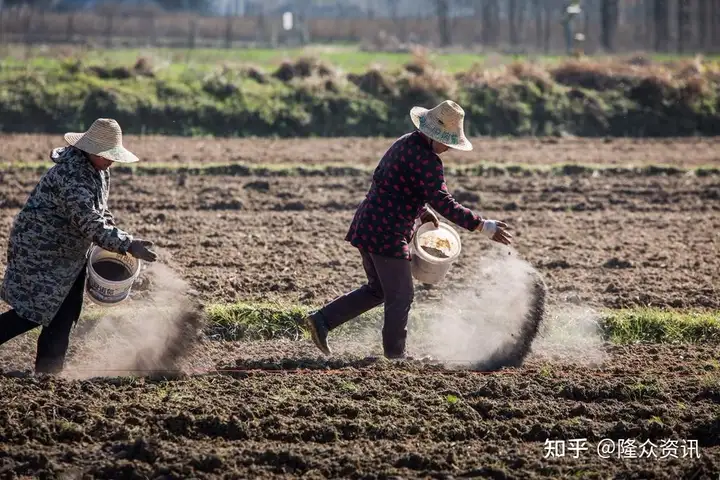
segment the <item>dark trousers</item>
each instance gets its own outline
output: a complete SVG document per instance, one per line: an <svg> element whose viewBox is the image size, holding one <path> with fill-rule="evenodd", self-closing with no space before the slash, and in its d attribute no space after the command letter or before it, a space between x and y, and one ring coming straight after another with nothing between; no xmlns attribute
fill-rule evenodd
<svg viewBox="0 0 720 480"><path fill-rule="evenodd" d="M85 281L85 269L83 269L71 289L51 323L47 327L43 327L42 331L38 339L35 367L36 373L59 373L64 367L65 358L69 345L69 339L72 328L79 318L82 310ZM10 340L41 325L21 318L13 309L0 316L0 346Z"/></svg>
<svg viewBox="0 0 720 480"><path fill-rule="evenodd" d="M332 301L318 312L330 331L348 321L384 303L384 324L382 332L384 354L390 358L404 355L407 333L408 316L414 297L414 289L410 262L404 259L391 258L373 254L360 250L364 269L368 280L367 284Z"/></svg>

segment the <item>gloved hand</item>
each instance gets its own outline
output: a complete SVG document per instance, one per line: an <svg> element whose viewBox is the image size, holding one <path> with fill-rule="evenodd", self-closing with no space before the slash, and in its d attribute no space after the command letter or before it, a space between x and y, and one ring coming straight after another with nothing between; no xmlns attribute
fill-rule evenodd
<svg viewBox="0 0 720 480"><path fill-rule="evenodd" d="M157 258L157 254L148 248L153 246L154 242L137 239L132 241L129 250L128 248L128 253L134 257L148 262L154 262Z"/></svg>
<svg viewBox="0 0 720 480"><path fill-rule="evenodd" d="M507 224L501 221L489 220L485 220L481 223L479 231L496 242L508 245L511 243L512 235L505 230L509 228Z"/></svg>

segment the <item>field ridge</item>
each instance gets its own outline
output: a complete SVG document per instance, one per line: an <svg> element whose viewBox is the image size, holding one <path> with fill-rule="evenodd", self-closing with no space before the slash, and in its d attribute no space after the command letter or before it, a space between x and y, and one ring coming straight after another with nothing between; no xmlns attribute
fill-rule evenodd
<svg viewBox="0 0 720 480"><path fill-rule="evenodd" d="M115 165L112 171L120 174L155 175L181 174L199 176L277 177L300 176L328 176L349 177L366 176L372 173L375 168L370 166L360 167L353 166L349 163L331 163L319 165L289 164L273 164L229 162L225 163L204 163L200 164L176 163L152 163L144 165ZM711 165L691 167L680 167L662 164L630 166L599 164L578 164L574 163L550 165L477 163L466 165L445 167L445 174L460 176L536 176L670 176L693 175L701 177L720 175L720 167ZM0 172L29 172L42 173L55 164L51 162L14 162L6 165L0 165Z"/></svg>
<svg viewBox="0 0 720 480"><path fill-rule="evenodd" d="M720 121L718 99L719 63L698 59L656 63L647 59L609 60L571 59L551 65L520 61L498 67L477 66L468 71L452 74L434 67L426 57L419 56L396 71L372 67L364 73L346 73L312 56L284 62L271 72L255 66L235 64L157 70L147 58L139 58L135 65L88 64L79 58L45 62L0 70L3 92L0 96L0 131L57 133L83 130L98 116L115 117L128 133L275 137L399 136L411 126L408 113L415 104L429 108L449 98L465 107L467 135L559 136L568 134L589 137L652 137L716 135Z"/></svg>

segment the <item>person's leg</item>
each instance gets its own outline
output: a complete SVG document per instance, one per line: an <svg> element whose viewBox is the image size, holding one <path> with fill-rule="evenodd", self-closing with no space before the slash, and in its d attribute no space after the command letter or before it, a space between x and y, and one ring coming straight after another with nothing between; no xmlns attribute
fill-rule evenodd
<svg viewBox="0 0 720 480"><path fill-rule="evenodd" d="M40 326L39 324L21 318L13 309L0 315L0 345L5 343L20 335Z"/></svg>
<svg viewBox="0 0 720 480"><path fill-rule="evenodd" d="M85 281L85 269L83 268L70 291L49 326L44 327L38 340L35 370L39 373L59 373L63 369L66 355L69 345L69 339L72 328L79 318L82 310Z"/></svg>
<svg viewBox="0 0 720 480"><path fill-rule="evenodd" d="M359 250L362 258L363 266L368 280L366 284L351 292L337 298L318 311L308 317L306 322L316 346L326 354L330 354L331 350L327 344L327 336L329 331L383 303L383 290L370 256L366 251Z"/></svg>
<svg viewBox="0 0 720 480"><path fill-rule="evenodd" d="M384 293L384 324L382 333L383 339L383 345L385 356L389 358L402 358L405 354L408 317L410 309L414 299L414 288L410 262L404 259L391 258L378 255L372 255L373 262Z"/></svg>

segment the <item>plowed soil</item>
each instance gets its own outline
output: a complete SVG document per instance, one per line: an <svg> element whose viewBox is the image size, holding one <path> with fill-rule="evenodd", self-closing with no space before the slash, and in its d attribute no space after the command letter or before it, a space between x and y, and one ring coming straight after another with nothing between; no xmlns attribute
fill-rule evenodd
<svg viewBox="0 0 720 480"><path fill-rule="evenodd" d="M447 182L456 199L486 217L500 219L511 225L518 255L529 261L545 275L551 302L561 299L611 307L655 306L720 308L720 180L716 177L593 177L589 178L565 177L450 177ZM367 177L254 178L250 177L138 177L115 175L110 202L119 226L142 238L151 239L173 256L183 274L207 301L280 300L310 304L323 303L359 285L364 279L358 253L343 240L355 209L367 191ZM434 299L467 285L484 251L500 247L477 234L461 230L463 252L442 289L418 290L418 301ZM5 173L0 188L0 242L5 243L13 217L38 178L32 173Z"/></svg>
<svg viewBox="0 0 720 480"><path fill-rule="evenodd" d="M588 363L588 349L539 345L524 367L488 375L415 362L392 363L368 357L379 345L338 345L339 354L326 360L307 341L246 343L205 342L200 373L171 381L111 378L83 380L51 379L10 373L32 366L35 336L27 335L0 348L0 478L90 478L393 478L672 478L717 479L720 472L720 345L699 345L606 347L598 364ZM612 307L649 306L720 309L720 179L716 176L448 177L448 186L458 201L488 217L504 220L512 226L516 250L509 252L528 261L542 273L549 288L548 302ZM368 177L304 177L134 176L113 175L110 204L119 227L156 242L205 301L268 300L320 305L364 282L359 256L343 239L356 207L368 188ZM682 143L570 140L553 143L497 141L477 144L473 162L536 163L581 162L626 164L719 165L715 140L686 140ZM374 150L361 141L281 143L277 150L269 142L149 139L155 146L141 154L163 162L182 161L374 164L388 142L373 139ZM471 286L477 265L489 249L501 248L479 235L460 230L464 250L443 285L429 290L417 285L416 303L429 304ZM13 217L39 178L31 172L4 172L0 181L0 244L5 245ZM567 440L563 458L545 458L544 440ZM599 441L612 440L616 449L604 460L597 451ZM588 450L573 459L572 440L586 438ZM5 149L2 160L38 161L27 151L21 158ZM696 440L700 458L691 458L683 447ZM630 446L618 457L618 444L635 438L635 457ZM34 156L57 143L33 144ZM655 447L650 456L638 446L648 439ZM82 354L82 341L75 340L72 355ZM241 157L224 159L221 148Z"/></svg>
<svg viewBox="0 0 720 480"><path fill-rule="evenodd" d="M540 354L521 369L488 375L453 371L411 362L391 364L385 360L310 362L318 353L303 342L272 342L255 345L236 344L218 348L213 357L222 366L231 357L233 371L195 376L184 380L162 381L109 378L81 381L0 376L0 439L3 443L0 464L4 475L49 478L158 478L509 478L683 478L715 479L720 471L720 435L718 370L713 365L716 349L709 347L661 346L614 348L602 369L565 363L549 364ZM306 363L329 370L282 371L283 360L304 358ZM565 453L552 459L544 441L564 441ZM588 449L576 453L574 444Z"/></svg>
<svg viewBox="0 0 720 480"><path fill-rule="evenodd" d="M660 164L688 167L720 164L720 141L717 137L701 138L686 137L682 138L645 139L539 138L533 139L471 138L475 150L469 152L447 152L442 156L450 164L473 164L483 162L503 164L545 164L570 163L624 165L629 164L639 165ZM179 137L124 135L124 144L144 162L182 164L238 162L252 164L319 164L344 163L356 166L374 166L390 144L392 139L341 138L327 139L287 139L253 138L233 139L213 138L203 139ZM0 154L0 165L7 162L29 162L46 161L51 148L66 145L60 135L13 134L2 136L4 146Z"/></svg>

